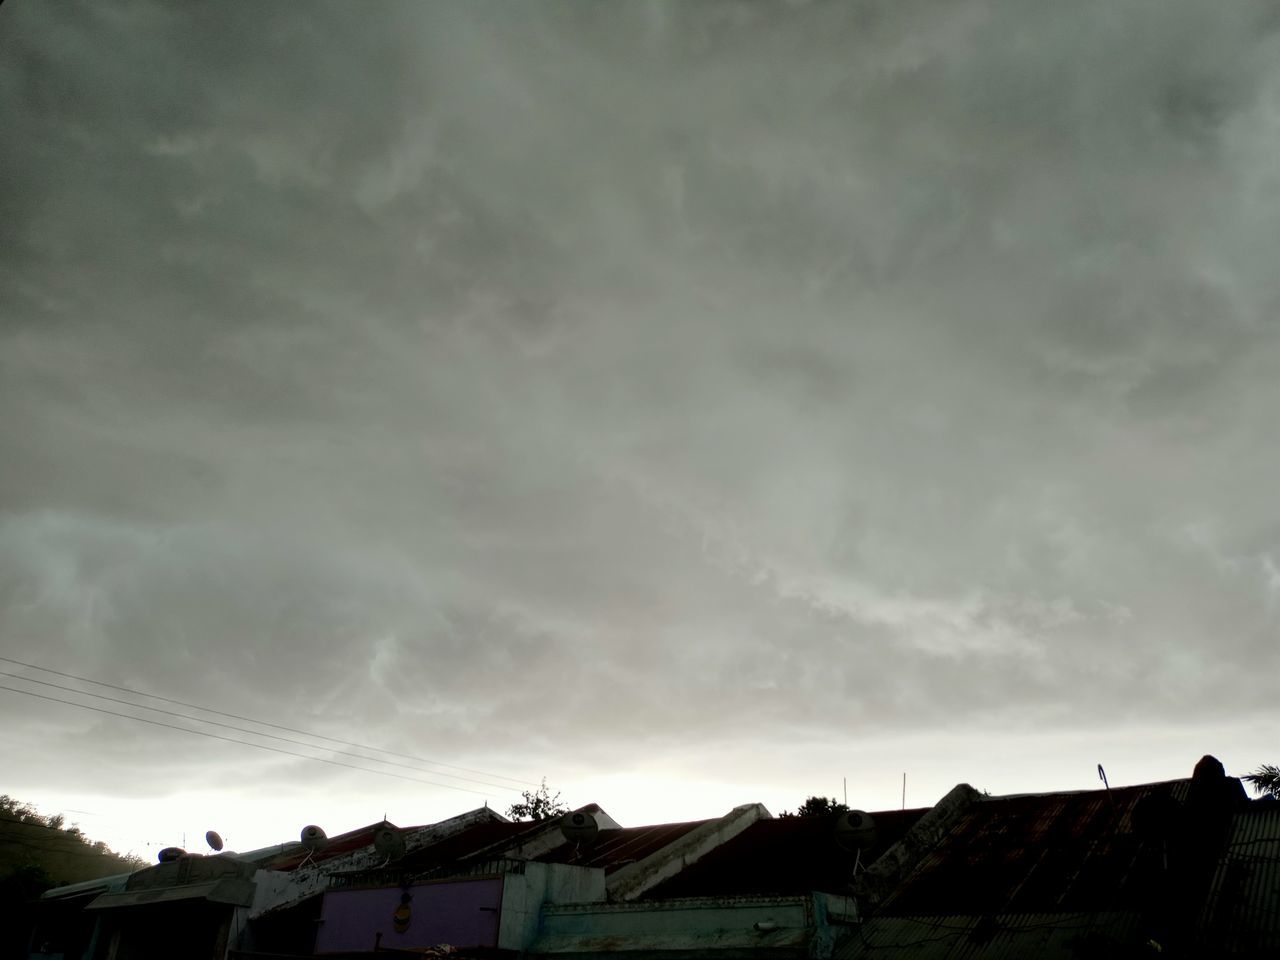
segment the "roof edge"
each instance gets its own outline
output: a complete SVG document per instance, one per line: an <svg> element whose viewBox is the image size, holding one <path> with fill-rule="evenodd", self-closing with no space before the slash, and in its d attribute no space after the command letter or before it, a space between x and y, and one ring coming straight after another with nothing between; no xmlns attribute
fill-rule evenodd
<svg viewBox="0 0 1280 960"><path fill-rule="evenodd" d="M913 825L901 839L887 850L854 881L855 892L874 906L883 901L902 879L952 828L964 813L983 799L983 795L968 783L959 783Z"/></svg>
<svg viewBox="0 0 1280 960"><path fill-rule="evenodd" d="M768 811L760 802L737 806L723 817L700 825L644 859L620 868L607 881L610 901L632 900L678 873L724 843L734 838L752 824L763 819L773 819Z"/></svg>

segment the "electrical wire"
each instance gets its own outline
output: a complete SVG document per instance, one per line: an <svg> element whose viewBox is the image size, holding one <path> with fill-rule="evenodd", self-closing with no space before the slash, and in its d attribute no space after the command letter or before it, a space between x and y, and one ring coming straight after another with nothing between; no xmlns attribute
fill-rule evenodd
<svg viewBox="0 0 1280 960"><path fill-rule="evenodd" d="M94 693L33 678L0 671L0 677L5 677L122 705L126 705L190 721L194 723L211 725L254 736L266 738L312 749L322 749L335 754L388 765L477 784L497 790L511 790L509 786L440 771L426 770L409 764L369 757L348 751L336 750L316 744L207 719L196 717L173 711Z"/></svg>
<svg viewBox="0 0 1280 960"><path fill-rule="evenodd" d="M389 771L367 768L327 758L317 757L263 744L250 742L147 718L140 717L17 688L0 685L0 690L17 693L53 702L61 703L93 711L222 741L247 746L280 754L393 778L485 796L484 792L456 785L407 776Z"/></svg>
<svg viewBox="0 0 1280 960"><path fill-rule="evenodd" d="M90 678L64 672L7 657L0 656L0 661L111 689L221 716L361 749L377 752L434 766L449 768L509 782L521 786L537 786L530 781L387 750L383 748L319 734L265 721L158 695L148 693Z"/></svg>

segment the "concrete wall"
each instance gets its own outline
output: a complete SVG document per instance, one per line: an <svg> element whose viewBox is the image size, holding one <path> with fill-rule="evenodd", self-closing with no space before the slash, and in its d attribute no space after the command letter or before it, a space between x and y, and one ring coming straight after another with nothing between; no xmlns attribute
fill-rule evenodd
<svg viewBox="0 0 1280 960"><path fill-rule="evenodd" d="M830 956L829 939L820 935L826 928L825 913L810 896L780 897L687 898L662 901L548 906L544 912L542 930L528 952L535 957L570 957L583 958L624 954L650 954L691 955L703 952L808 956L815 941L825 945L815 955Z"/></svg>
<svg viewBox="0 0 1280 960"><path fill-rule="evenodd" d="M531 863L526 864L524 874L513 873L505 874L501 923L498 945L503 948L517 951L526 950L538 935L544 906L554 904L601 902L605 900L605 878L603 869L559 864Z"/></svg>

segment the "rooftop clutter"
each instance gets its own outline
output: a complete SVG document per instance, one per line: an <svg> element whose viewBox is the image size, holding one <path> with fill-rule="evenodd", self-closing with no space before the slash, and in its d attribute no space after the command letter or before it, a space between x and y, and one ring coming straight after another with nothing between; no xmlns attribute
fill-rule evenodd
<svg viewBox="0 0 1280 960"><path fill-rule="evenodd" d="M619 954L641 960L698 956L975 958L1176 955L1253 956L1280 951L1280 912L1275 901L1280 865L1280 804L1252 801L1214 758L1206 756L1188 779L1077 792L989 797L962 783L929 808L776 819L760 804L746 804L713 819L625 828L594 804L572 811L561 820L516 824L483 807L434 824L401 829L384 821L330 838L310 826L299 841L242 854L180 855L129 876L50 891L40 903L34 957L173 956L204 958L362 957L388 953L414 956L583 958Z"/></svg>

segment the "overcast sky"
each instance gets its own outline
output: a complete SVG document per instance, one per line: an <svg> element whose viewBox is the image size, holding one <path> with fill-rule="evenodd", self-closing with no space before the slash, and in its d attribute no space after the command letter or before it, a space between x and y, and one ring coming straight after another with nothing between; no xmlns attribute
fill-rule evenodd
<svg viewBox="0 0 1280 960"><path fill-rule="evenodd" d="M997 792L1096 787L1098 761L1116 784L1183 776L1209 751L1236 774L1275 761L1280 601L1280 23L1270 2L392 3L277 4L12 3L0 15L0 653L12 659L485 773L476 794L356 772L0 691L1 790L79 820L88 833L133 850L218 826L240 848L292 838L307 821L343 830L389 815L405 825L517 799L510 781L546 778L574 804L598 801L624 823L709 816L757 799L776 811L848 782L851 805L882 808L933 802L958 780ZM68 699L75 695L0 676L0 684ZM444 782L405 758L390 772ZM79 685L0 662L0 670Z"/></svg>

